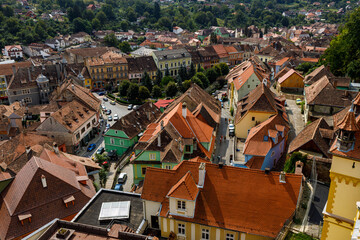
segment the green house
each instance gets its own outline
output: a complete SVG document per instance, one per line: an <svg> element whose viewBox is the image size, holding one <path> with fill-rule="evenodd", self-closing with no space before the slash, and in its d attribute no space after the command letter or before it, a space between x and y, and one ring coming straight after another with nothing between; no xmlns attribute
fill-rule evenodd
<svg viewBox="0 0 360 240"><path fill-rule="evenodd" d="M149 124L153 122L161 115L161 112L153 103L149 102L144 104L138 109L132 111L117 121L106 133L104 137L105 147L105 151L116 150L118 156L123 155L129 148L133 146L137 143L139 134L145 130Z"/></svg>
<svg viewBox="0 0 360 240"><path fill-rule="evenodd" d="M215 29L214 33L218 36L225 38L229 38L230 36L229 32L224 28L223 27L219 27Z"/></svg>

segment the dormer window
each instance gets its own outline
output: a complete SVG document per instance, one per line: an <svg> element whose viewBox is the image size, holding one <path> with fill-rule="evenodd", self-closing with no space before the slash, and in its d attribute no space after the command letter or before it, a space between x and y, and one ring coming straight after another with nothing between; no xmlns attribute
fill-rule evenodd
<svg viewBox="0 0 360 240"><path fill-rule="evenodd" d="M67 208L69 203L70 204L74 205L75 197L74 199L74 195L73 197L72 195L68 197L63 199L64 204L65 204Z"/></svg>
<svg viewBox="0 0 360 240"><path fill-rule="evenodd" d="M27 212L28 213L25 213L18 215L18 218L22 225L24 225L24 222L29 221L27 222L31 223L31 219L32 217L31 213Z"/></svg>
<svg viewBox="0 0 360 240"><path fill-rule="evenodd" d="M186 203L187 202L178 200L177 203L178 207L177 205L178 210L185 211L186 209Z"/></svg>

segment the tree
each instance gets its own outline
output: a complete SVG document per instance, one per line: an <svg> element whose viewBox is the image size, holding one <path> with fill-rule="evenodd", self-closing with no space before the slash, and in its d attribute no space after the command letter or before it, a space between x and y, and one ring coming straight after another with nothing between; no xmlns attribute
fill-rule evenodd
<svg viewBox="0 0 360 240"><path fill-rule="evenodd" d="M220 88L226 84L227 82L224 76L219 76L221 77L218 77L216 81L217 81L219 85L219 89Z"/></svg>
<svg viewBox="0 0 360 240"><path fill-rule="evenodd" d="M190 67L188 74L188 78L191 78L195 75L196 71L195 67L193 63L194 62L191 62Z"/></svg>
<svg viewBox="0 0 360 240"><path fill-rule="evenodd" d="M79 17L73 20L73 26L74 32L79 32L83 31L89 33L91 32L91 27L90 23L86 20L83 19ZM39 33L39 30L38 30L35 32Z"/></svg>
<svg viewBox="0 0 360 240"><path fill-rule="evenodd" d="M113 11L113 7L108 4L105 4L101 9L105 14L109 20L113 20L115 19L115 15Z"/></svg>
<svg viewBox="0 0 360 240"><path fill-rule="evenodd" d="M136 100L139 96L139 85L135 83L130 83L130 85L127 91L127 98L130 100Z"/></svg>
<svg viewBox="0 0 360 240"><path fill-rule="evenodd" d="M129 25L127 21L122 21L120 24L120 26L123 32L124 30L125 32L128 31L129 27Z"/></svg>
<svg viewBox="0 0 360 240"><path fill-rule="evenodd" d="M188 79L186 67L182 65L181 64L179 71L179 77L183 80L181 81L186 81L184 80Z"/></svg>
<svg viewBox="0 0 360 240"><path fill-rule="evenodd" d="M158 2L155 2L154 5L154 9L153 14L154 18L159 19L161 16L161 11L160 6Z"/></svg>
<svg viewBox="0 0 360 240"><path fill-rule="evenodd" d="M128 8L127 14L127 18L129 22L134 22L138 19L137 18L136 14L133 8Z"/></svg>
<svg viewBox="0 0 360 240"><path fill-rule="evenodd" d="M166 96L170 97L174 97L176 94L178 90L176 85L175 82L169 82L168 85L167 85L165 90Z"/></svg>
<svg viewBox="0 0 360 240"><path fill-rule="evenodd" d="M286 17L284 17L281 22L284 27L288 27L290 23L288 18Z"/></svg>
<svg viewBox="0 0 360 240"><path fill-rule="evenodd" d="M162 92L161 88L157 85L155 85L152 90L152 96L153 98L157 98L161 97L162 93Z"/></svg>
<svg viewBox="0 0 360 240"><path fill-rule="evenodd" d="M360 48L360 32L359 28L360 24L360 8L353 11L342 29L340 34L331 41L330 46L325 52L323 58L328 65L330 66L330 70L336 75L344 76L346 73L355 74L357 73L353 71L354 67L358 66L358 61L360 58L359 50Z"/></svg>
<svg viewBox="0 0 360 240"><path fill-rule="evenodd" d="M128 89L130 85L130 81L126 80L125 80L123 81L122 81L119 87L119 92L120 96L126 96L127 94Z"/></svg>
<svg viewBox="0 0 360 240"><path fill-rule="evenodd" d="M173 78L169 76L165 76L161 81L161 85L163 86L167 86L169 82L174 82L174 79Z"/></svg>
<svg viewBox="0 0 360 240"><path fill-rule="evenodd" d="M229 68L227 64L225 63L220 63L219 66L220 66L222 75L227 75L229 72Z"/></svg>
<svg viewBox="0 0 360 240"><path fill-rule="evenodd" d="M156 77L155 81L155 85L159 85L158 86L162 83L161 82L163 75L160 69L157 69Z"/></svg>
<svg viewBox="0 0 360 240"><path fill-rule="evenodd" d="M217 35L215 33L211 33L210 38L210 43L213 44L217 44Z"/></svg>
<svg viewBox="0 0 360 240"><path fill-rule="evenodd" d="M194 76L191 78L191 82L196 84L202 88L204 88L202 81L198 78L198 77Z"/></svg>
<svg viewBox="0 0 360 240"><path fill-rule="evenodd" d="M114 33L113 33L106 35L104 38L104 42L107 46L116 47L118 45L118 41Z"/></svg>
<svg viewBox="0 0 360 240"><path fill-rule="evenodd" d="M210 68L206 70L205 74L208 79L210 82L211 83L215 82L218 76L218 75L214 68Z"/></svg>
<svg viewBox="0 0 360 240"><path fill-rule="evenodd" d="M197 70L197 72L204 72L205 71L203 67L202 68L200 64L199 63Z"/></svg>
<svg viewBox="0 0 360 240"><path fill-rule="evenodd" d="M170 19L171 18L166 17L162 17L158 20L158 24L160 27L164 27L167 30L171 31L172 29L172 23Z"/></svg>
<svg viewBox="0 0 360 240"><path fill-rule="evenodd" d="M99 19L98 18L94 18L91 23L92 23L92 28L96 30L99 30L101 27L101 23Z"/></svg>
<svg viewBox="0 0 360 240"><path fill-rule="evenodd" d="M199 72L197 73L196 73L194 77L197 77L201 82L203 86L203 88L207 88L210 84L208 79L207 78L204 73L200 72Z"/></svg>
<svg viewBox="0 0 360 240"><path fill-rule="evenodd" d="M150 91L152 91L152 87L153 87L151 78L150 78L149 74L145 71L142 78L141 79L141 83L144 85L142 86L148 87L146 88Z"/></svg>
<svg viewBox="0 0 360 240"><path fill-rule="evenodd" d="M216 64L214 67L215 72L216 70L217 76L222 76L223 75L222 70L219 64Z"/></svg>
<svg viewBox="0 0 360 240"><path fill-rule="evenodd" d="M309 71L311 69L317 64L309 62L305 62L303 63L302 63L296 67L296 70L298 70L302 72L303 74L307 74Z"/></svg>
<svg viewBox="0 0 360 240"><path fill-rule="evenodd" d="M149 89L145 86L140 86L139 89L139 98L143 99L143 100L148 98L150 97L150 93Z"/></svg>
<svg viewBox="0 0 360 240"><path fill-rule="evenodd" d="M192 81L190 80L185 80L182 84L182 91L184 92L189 88L190 88Z"/></svg>
<svg viewBox="0 0 360 240"><path fill-rule="evenodd" d="M121 42L119 45L119 48L122 52L127 53L131 52L132 48L131 50L130 44L126 41L123 41L125 42Z"/></svg>
<svg viewBox="0 0 360 240"><path fill-rule="evenodd" d="M165 76L170 76L170 73L167 65L165 71Z"/></svg>
<svg viewBox="0 0 360 240"><path fill-rule="evenodd" d="M106 14L102 11L101 10L96 14L96 18L100 21L101 25L105 24L107 20L107 18Z"/></svg>

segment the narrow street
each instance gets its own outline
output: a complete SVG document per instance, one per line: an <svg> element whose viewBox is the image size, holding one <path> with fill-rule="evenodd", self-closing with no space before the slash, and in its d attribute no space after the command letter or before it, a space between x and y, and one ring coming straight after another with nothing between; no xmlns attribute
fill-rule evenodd
<svg viewBox="0 0 360 240"><path fill-rule="evenodd" d="M294 100L287 99L286 101L287 103L286 110L289 117L290 125L291 131L290 129L289 138L289 142L291 142L295 137L295 136L299 134L299 133L304 127L305 126L303 116L301 113L301 109L300 105L296 105L296 101Z"/></svg>

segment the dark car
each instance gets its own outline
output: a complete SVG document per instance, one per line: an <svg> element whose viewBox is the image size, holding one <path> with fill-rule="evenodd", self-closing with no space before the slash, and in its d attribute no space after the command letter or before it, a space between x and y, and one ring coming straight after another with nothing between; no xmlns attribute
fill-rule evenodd
<svg viewBox="0 0 360 240"><path fill-rule="evenodd" d="M116 184L114 188L114 190L123 191L123 184Z"/></svg>
<svg viewBox="0 0 360 240"><path fill-rule="evenodd" d="M97 151L96 154L102 154L104 151L105 150L104 147L100 147Z"/></svg>
<svg viewBox="0 0 360 240"><path fill-rule="evenodd" d="M98 95L101 96L105 95L105 92L98 92Z"/></svg>
<svg viewBox="0 0 360 240"><path fill-rule="evenodd" d="M107 155L110 159L110 160L115 161L118 159L118 158L116 150L110 150Z"/></svg>
<svg viewBox="0 0 360 240"><path fill-rule="evenodd" d="M90 144L87 149L88 153L89 152L93 151L96 147L96 144L92 143L94 144Z"/></svg>
<svg viewBox="0 0 360 240"><path fill-rule="evenodd" d="M103 101L107 102L108 100L109 99L105 97L104 96Z"/></svg>
<svg viewBox="0 0 360 240"><path fill-rule="evenodd" d="M110 115L112 112L109 108L106 112L106 115Z"/></svg>

